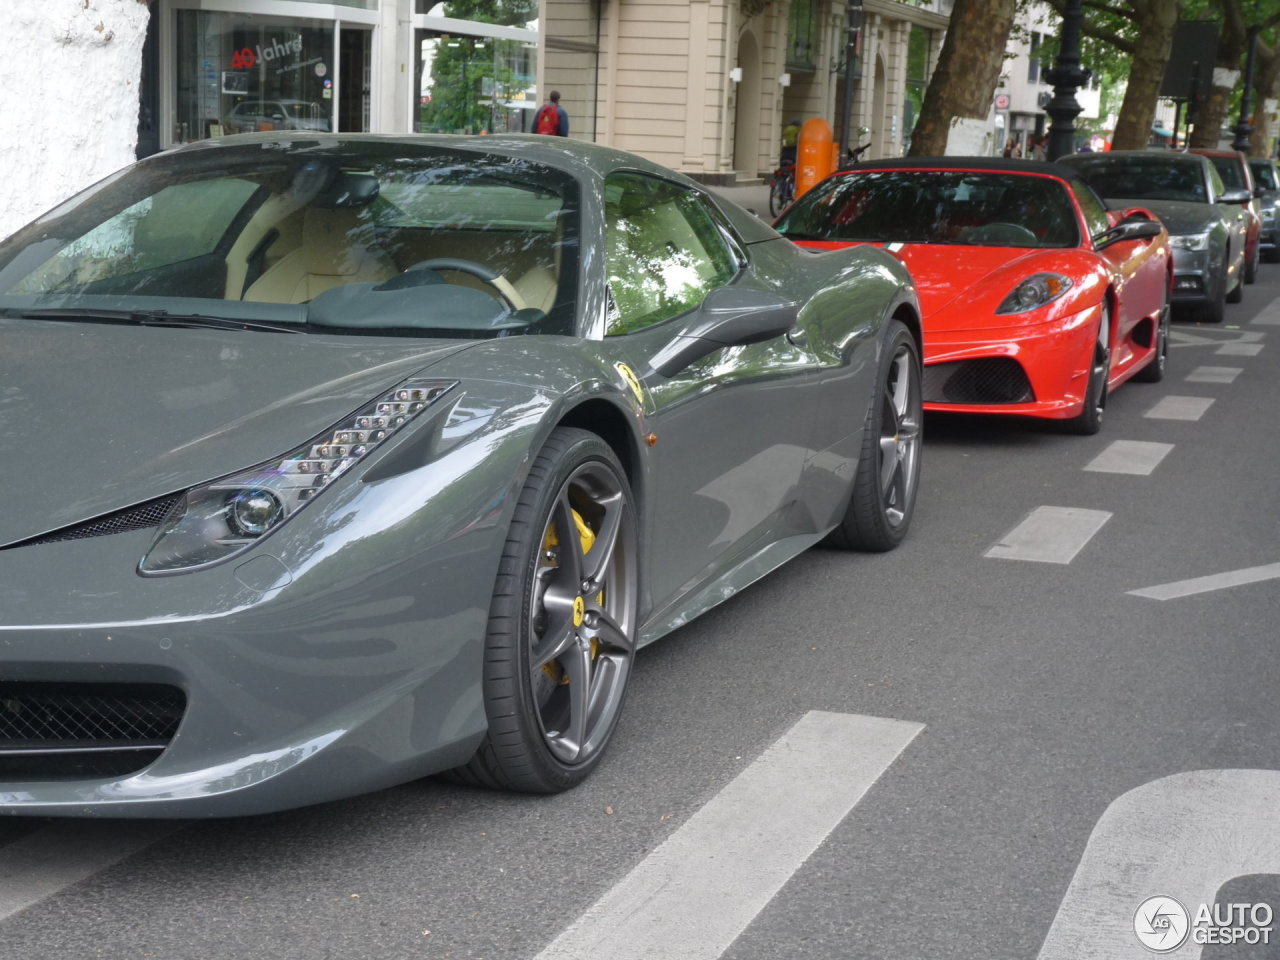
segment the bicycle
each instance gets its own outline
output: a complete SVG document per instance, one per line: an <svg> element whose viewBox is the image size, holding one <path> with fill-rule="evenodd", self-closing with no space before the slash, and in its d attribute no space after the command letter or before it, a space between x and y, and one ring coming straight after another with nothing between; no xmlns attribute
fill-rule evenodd
<svg viewBox="0 0 1280 960"><path fill-rule="evenodd" d="M795 196L795 164L790 161L781 165L774 173L770 185L769 204L771 216L776 216L792 202Z"/></svg>

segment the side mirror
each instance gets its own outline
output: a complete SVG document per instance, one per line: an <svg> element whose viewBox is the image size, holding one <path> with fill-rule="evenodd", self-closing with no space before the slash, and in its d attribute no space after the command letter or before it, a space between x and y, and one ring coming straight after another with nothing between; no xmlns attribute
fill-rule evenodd
<svg viewBox="0 0 1280 960"><path fill-rule="evenodd" d="M723 287L711 292L697 311L692 314L684 330L654 356L650 364L653 371L665 377L671 377L702 357L722 348L766 341L787 333L794 325L798 316L799 304L767 291L735 287Z"/></svg>
<svg viewBox="0 0 1280 960"><path fill-rule="evenodd" d="M1251 202L1252 198L1251 192L1245 188L1236 188L1224 191L1217 199L1217 203L1232 205L1242 205Z"/></svg>
<svg viewBox="0 0 1280 960"><path fill-rule="evenodd" d="M1145 219L1127 219L1109 230L1095 237L1095 245L1099 250L1116 243L1137 240L1151 239L1160 235L1164 229L1163 225L1158 221Z"/></svg>

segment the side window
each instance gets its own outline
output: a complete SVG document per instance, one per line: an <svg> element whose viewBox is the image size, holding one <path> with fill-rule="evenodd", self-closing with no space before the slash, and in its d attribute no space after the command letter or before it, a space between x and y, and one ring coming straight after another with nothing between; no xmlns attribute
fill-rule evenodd
<svg viewBox="0 0 1280 960"><path fill-rule="evenodd" d="M1107 230L1110 225L1104 204L1089 186L1081 182L1072 181L1071 187L1082 212L1089 235L1094 238Z"/></svg>
<svg viewBox="0 0 1280 960"><path fill-rule="evenodd" d="M1212 164L1205 163L1204 168L1208 176L1211 194L1214 201L1224 193L1226 188L1219 174Z"/></svg>
<svg viewBox="0 0 1280 960"><path fill-rule="evenodd" d="M663 321L695 308L713 290L731 280L736 270L736 261L699 194L664 180L638 174L615 174L605 183L606 245L606 268L611 299L605 334L620 335Z"/></svg>

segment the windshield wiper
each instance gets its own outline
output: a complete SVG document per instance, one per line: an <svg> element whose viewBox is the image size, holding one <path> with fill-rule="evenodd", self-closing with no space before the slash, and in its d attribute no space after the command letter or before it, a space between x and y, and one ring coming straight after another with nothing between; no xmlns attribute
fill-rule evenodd
<svg viewBox="0 0 1280 960"><path fill-rule="evenodd" d="M176 314L162 309L142 310L118 310L95 308L43 308L39 309L23 309L15 314L21 318L75 321L97 321L127 323L145 326L170 326L174 327L251 330L294 334L303 332L299 327L276 324L256 320L236 319L200 314Z"/></svg>

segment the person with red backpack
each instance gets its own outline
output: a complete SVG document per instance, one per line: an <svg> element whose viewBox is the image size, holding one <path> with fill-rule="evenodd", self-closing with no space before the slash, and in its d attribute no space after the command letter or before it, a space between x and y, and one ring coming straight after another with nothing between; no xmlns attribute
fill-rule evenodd
<svg viewBox="0 0 1280 960"><path fill-rule="evenodd" d="M569 133L569 122L568 115L564 108L559 105L560 95L559 91L552 90L548 97L548 101L541 106L535 115L534 124L534 133L541 134L567 137Z"/></svg>

